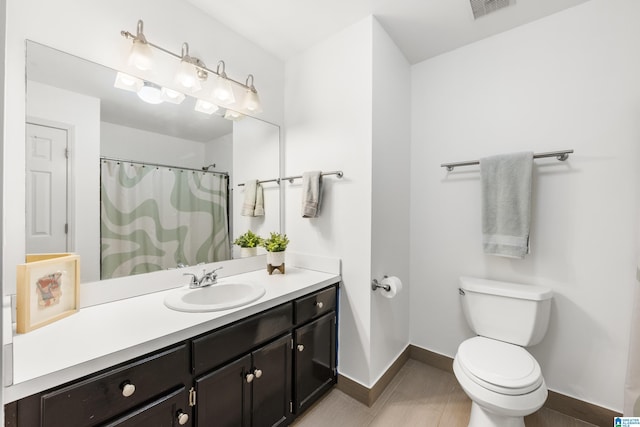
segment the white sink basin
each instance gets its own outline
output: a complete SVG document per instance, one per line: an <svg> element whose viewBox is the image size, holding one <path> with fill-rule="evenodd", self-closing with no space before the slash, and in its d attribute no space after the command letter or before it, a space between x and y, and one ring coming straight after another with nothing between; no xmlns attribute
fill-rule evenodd
<svg viewBox="0 0 640 427"><path fill-rule="evenodd" d="M246 305L262 297L267 292L263 286L246 283L230 283L219 283L207 287L194 289L182 288L173 291L166 296L164 302L167 307L178 311L189 312L205 312L225 310Z"/></svg>

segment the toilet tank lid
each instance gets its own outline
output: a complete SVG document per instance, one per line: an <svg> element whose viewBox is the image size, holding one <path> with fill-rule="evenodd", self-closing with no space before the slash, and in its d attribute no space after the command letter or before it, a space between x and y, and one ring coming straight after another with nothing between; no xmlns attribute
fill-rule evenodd
<svg viewBox="0 0 640 427"><path fill-rule="evenodd" d="M529 300L540 301L552 298L553 293L550 289L535 285L528 285L509 282L504 282L478 278L463 276L459 278L461 290L467 291Z"/></svg>

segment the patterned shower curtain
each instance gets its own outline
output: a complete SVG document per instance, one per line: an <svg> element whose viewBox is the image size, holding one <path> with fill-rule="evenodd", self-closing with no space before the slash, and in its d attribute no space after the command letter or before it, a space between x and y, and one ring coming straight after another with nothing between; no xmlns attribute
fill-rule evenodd
<svg viewBox="0 0 640 427"><path fill-rule="evenodd" d="M179 264L192 265L230 259L230 246L228 228L228 176L208 172L199 172L177 168L161 167L105 159L101 161L101 279L106 279L173 268Z"/></svg>

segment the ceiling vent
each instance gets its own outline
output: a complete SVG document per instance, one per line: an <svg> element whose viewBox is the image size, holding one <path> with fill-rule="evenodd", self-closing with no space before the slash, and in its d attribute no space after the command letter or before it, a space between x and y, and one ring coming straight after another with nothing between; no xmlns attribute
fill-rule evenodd
<svg viewBox="0 0 640 427"><path fill-rule="evenodd" d="M470 2L474 17L476 19L511 5L515 3L515 0L470 0Z"/></svg>

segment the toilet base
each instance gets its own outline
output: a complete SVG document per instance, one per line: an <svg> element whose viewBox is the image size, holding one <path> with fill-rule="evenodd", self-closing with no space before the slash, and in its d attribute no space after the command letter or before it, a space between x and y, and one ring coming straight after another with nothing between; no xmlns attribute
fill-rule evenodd
<svg viewBox="0 0 640 427"><path fill-rule="evenodd" d="M524 417L520 416L507 416L496 414L487 410L479 405L475 402L472 402L470 417L468 427L525 427L524 421Z"/></svg>

